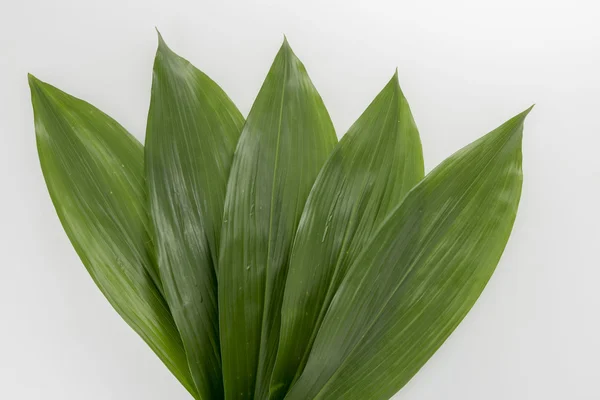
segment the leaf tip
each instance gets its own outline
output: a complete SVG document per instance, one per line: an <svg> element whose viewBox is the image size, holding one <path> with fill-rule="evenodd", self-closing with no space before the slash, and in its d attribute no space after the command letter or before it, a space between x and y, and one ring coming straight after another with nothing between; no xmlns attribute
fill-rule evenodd
<svg viewBox="0 0 600 400"><path fill-rule="evenodd" d="M42 81L29 72L27 75L29 87L30 87L31 95L34 96L42 95L43 92L44 94L44 88L48 86L48 84Z"/></svg>
<svg viewBox="0 0 600 400"><path fill-rule="evenodd" d="M400 88L398 74L398 68L396 67L395 71L392 77L389 82L389 84L393 86L395 90Z"/></svg>
<svg viewBox="0 0 600 400"><path fill-rule="evenodd" d="M27 74L28 82L30 87L39 86L42 82L32 74L30 73Z"/></svg>
<svg viewBox="0 0 600 400"><path fill-rule="evenodd" d="M526 117L531 111L535 106L536 105L535 103L531 105L531 106L521 113L523 117Z"/></svg>
<svg viewBox="0 0 600 400"><path fill-rule="evenodd" d="M158 51L161 52L170 52L170 49L164 40L164 38L156 26L155 28L157 33L158 39Z"/></svg>
<svg viewBox="0 0 600 400"><path fill-rule="evenodd" d="M400 87L398 73L398 68L397 66L392 77L389 81L386 87L390 90L397 94L398 94L403 97L402 91Z"/></svg>
<svg viewBox="0 0 600 400"><path fill-rule="evenodd" d="M533 104L528 108L515 116L513 119L520 121L520 124L523 124L524 121L533 108L534 108L535 104Z"/></svg>
<svg viewBox="0 0 600 400"><path fill-rule="evenodd" d="M290 55L294 56L294 53L290 45L286 35L284 33L283 42L280 49L280 51L281 53Z"/></svg>
<svg viewBox="0 0 600 400"><path fill-rule="evenodd" d="M525 120L527 116L536 104L532 104L529 108L515 115L500 126L494 130L490 132L487 136L496 136L511 137L518 138L518 142L520 147L520 142L523 136L523 129Z"/></svg>

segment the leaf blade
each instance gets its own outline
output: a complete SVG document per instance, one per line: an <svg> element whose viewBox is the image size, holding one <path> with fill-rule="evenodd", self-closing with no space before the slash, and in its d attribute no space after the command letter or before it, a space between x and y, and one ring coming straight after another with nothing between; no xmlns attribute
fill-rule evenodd
<svg viewBox="0 0 600 400"><path fill-rule="evenodd" d="M320 168L337 140L331 121L323 103L303 67L285 40L250 111L235 154L227 192L220 257L219 293L222 353L226 398L245 399L267 399L269 382L277 344L280 306L289 250L305 200Z"/></svg>
<svg viewBox="0 0 600 400"><path fill-rule="evenodd" d="M302 371L317 331L328 307L351 262L367 242L371 234L391 209L398 204L413 186L423 178L424 172L422 150L418 132L406 99L400 89L396 73L393 77L344 136L321 171L309 196L294 243L282 309L282 328L275 370L273 374L271 399L282 399L289 387Z"/></svg>
<svg viewBox="0 0 600 400"><path fill-rule="evenodd" d="M521 159L521 144L523 123L527 110L447 159L412 190L401 205L391 213L364 251L355 262L335 297L320 330L304 373L285 398L291 400L304 398L387 399L403 386L442 344L470 309L492 274L506 244L516 215L522 184Z"/></svg>
<svg viewBox="0 0 600 400"><path fill-rule="evenodd" d="M150 196L150 207L161 277L164 284L166 297L182 337L192 375L200 396L204 399L223 398L218 328L216 270L226 184L232 157L243 122L243 118L237 108L221 88L206 75L169 49L159 33L159 44L154 64L151 105L149 110L146 143L146 172Z"/></svg>
<svg viewBox="0 0 600 400"><path fill-rule="evenodd" d="M140 143L115 121L91 105L29 75L29 82L32 94L37 144L41 166L51 198L64 229L86 268L101 291L118 313L146 342L184 386L195 396L195 389L192 383L180 338L167 305L160 292L152 251L149 241L143 166L143 149Z"/></svg>

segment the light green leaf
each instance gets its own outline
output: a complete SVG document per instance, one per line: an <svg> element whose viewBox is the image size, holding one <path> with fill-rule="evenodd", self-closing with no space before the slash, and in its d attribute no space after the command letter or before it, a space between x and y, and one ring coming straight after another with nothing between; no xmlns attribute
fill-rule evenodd
<svg viewBox="0 0 600 400"><path fill-rule="evenodd" d="M280 310L291 244L308 194L320 169L337 141L332 123L321 98L312 84L302 64L285 41L276 57L249 115L236 151L227 190L219 267L219 303L224 382L227 399L266 399L278 343Z"/></svg>
<svg viewBox="0 0 600 400"><path fill-rule="evenodd" d="M388 399L408 382L449 336L473 305L491 276L505 247L515 218L522 185L521 154L522 129L527 110L446 160L409 193L400 206L393 210L352 265L334 298L318 333L304 372L286 396L286 400L327 399L362 400Z"/></svg>
<svg viewBox="0 0 600 400"><path fill-rule="evenodd" d="M31 90L39 157L49 192L64 229L85 266L99 288L119 314L147 343L188 390L195 394L180 337L166 303L151 276L156 274L148 231L148 221L143 166L143 149L140 143L115 121L91 105L38 80L30 75L29 80Z"/></svg>
<svg viewBox="0 0 600 400"><path fill-rule="evenodd" d="M159 36L159 45L155 60L152 88L152 95L146 135L146 173L159 269L166 296L185 347L192 375L200 396L203 400L223 399L223 393L219 342L216 269L226 185L234 151L244 120L237 108L218 85L186 60L173 53Z"/></svg>
<svg viewBox="0 0 600 400"><path fill-rule="evenodd" d="M424 171L421 145L418 132L406 99L401 91L396 74L345 135L328 160L316 181L307 201L293 247L282 309L282 328L276 364L272 379L271 398L282 399L289 387L302 371L320 325L332 299L352 262L371 237L374 230L414 185L423 178Z"/></svg>

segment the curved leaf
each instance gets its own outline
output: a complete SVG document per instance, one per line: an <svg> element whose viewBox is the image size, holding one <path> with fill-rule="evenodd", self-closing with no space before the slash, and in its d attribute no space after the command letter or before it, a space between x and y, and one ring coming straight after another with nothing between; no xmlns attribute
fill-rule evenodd
<svg viewBox="0 0 600 400"><path fill-rule="evenodd" d="M188 358L191 372L199 394L205 400L222 398L223 394L219 343L216 268L226 184L234 151L243 123L243 118L236 107L219 86L207 76L170 50L159 35L159 45L155 59L151 103L148 118L146 141L146 173L149 191L150 205L160 273L168 302L181 335Z"/></svg>
<svg viewBox="0 0 600 400"><path fill-rule="evenodd" d="M289 400L321 399L370 400L387 399L404 386L442 344L469 311L494 271L508 239L516 214L522 186L521 157L522 126L527 110L446 160L413 189L399 207L392 212L351 267L334 298L318 333L304 372L285 398Z"/></svg>
<svg viewBox="0 0 600 400"><path fill-rule="evenodd" d="M85 266L99 288L119 314L148 344L186 388L194 395L195 391L192 383L180 338L167 305L151 276L156 274L149 239L143 167L143 149L140 143L115 121L91 105L38 80L30 75L29 79L31 90L39 157L49 192L64 229Z"/></svg>
<svg viewBox="0 0 600 400"><path fill-rule="evenodd" d="M235 155L227 190L219 265L219 304L224 380L226 399L264 399L268 397L269 382L277 348L280 310L290 248L305 201L319 171L336 142L335 132L322 100L313 86L302 64L285 41L275 59L244 126Z"/></svg>
<svg viewBox="0 0 600 400"><path fill-rule="evenodd" d="M319 327L332 299L352 262L384 218L402 199L411 188L423 178L424 171L422 151L419 135L406 99L401 91L395 75L345 135L330 157L320 173L307 201L294 242L282 309L282 328L276 364L272 379L271 398L278 399L283 398L291 383L302 371Z"/></svg>

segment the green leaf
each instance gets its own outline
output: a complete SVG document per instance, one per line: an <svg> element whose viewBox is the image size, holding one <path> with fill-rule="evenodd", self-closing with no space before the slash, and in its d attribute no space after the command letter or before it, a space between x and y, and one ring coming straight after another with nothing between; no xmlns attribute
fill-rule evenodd
<svg viewBox="0 0 600 400"><path fill-rule="evenodd" d="M371 237L374 230L383 220L393 207L397 206L409 190L423 178L424 171L422 151L419 135L406 99L401 91L396 74L345 135L328 160L316 181L307 201L293 247L282 309L282 326L276 365L273 375L271 399L282 399L291 384L302 371L320 325L332 299L352 262Z"/></svg>
<svg viewBox="0 0 600 400"><path fill-rule="evenodd" d="M408 382L449 336L473 305L491 276L506 245L516 214L522 186L521 153L522 129L527 110L446 160L410 192L400 206L391 212L364 250L353 263L332 302L316 338L304 372L288 394L286 400L325 399L363 400L388 399Z"/></svg>
<svg viewBox="0 0 600 400"><path fill-rule="evenodd" d="M166 303L151 276L156 274L148 231L143 152L141 144L115 121L91 105L42 82L30 75L29 80L31 90L38 150L43 173L53 202L64 229L85 266L99 288L119 314L147 343L188 390L195 395L180 337Z"/></svg>
<svg viewBox="0 0 600 400"><path fill-rule="evenodd" d="M244 121L239 111L219 86L206 75L170 50L159 35L159 45L155 59L151 99L146 138L146 174L149 191L150 205L160 273L166 296L185 347L192 375L200 396L206 400L223 398L223 393L219 344L216 270L226 186L234 150Z"/></svg>
<svg viewBox="0 0 600 400"><path fill-rule="evenodd" d="M285 40L249 113L236 151L227 190L219 267L219 306L225 394L227 399L266 399L277 348L281 304L291 244L307 197L319 171L337 141L332 123L321 98L312 84L303 65Z"/></svg>

